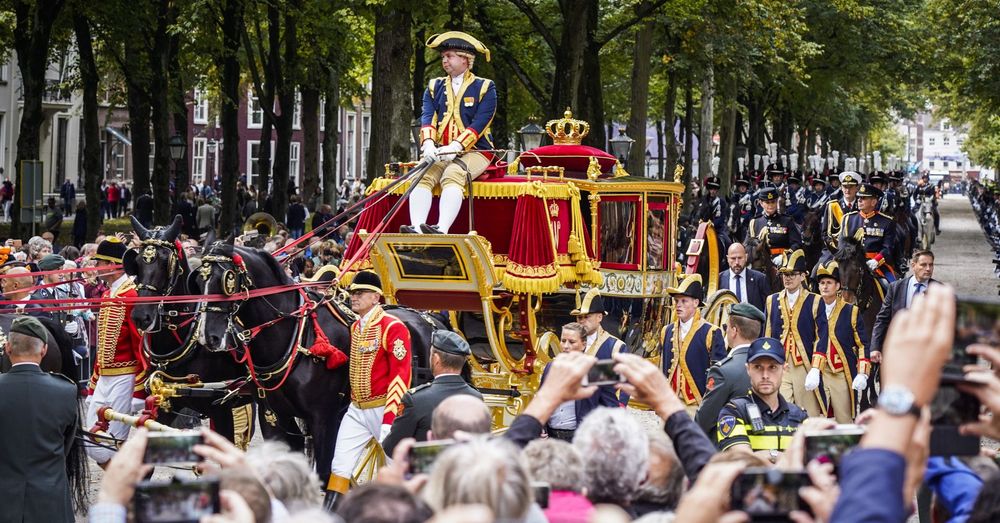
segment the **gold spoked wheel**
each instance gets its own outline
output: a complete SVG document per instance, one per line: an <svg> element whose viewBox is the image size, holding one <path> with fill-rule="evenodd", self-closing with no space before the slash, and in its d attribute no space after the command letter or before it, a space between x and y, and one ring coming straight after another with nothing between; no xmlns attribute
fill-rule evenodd
<svg viewBox="0 0 1000 523"><path fill-rule="evenodd" d="M723 289L715 292L707 299L703 307L702 316L705 320L721 328L726 324L729 315L730 307L739 302L733 292L727 289Z"/></svg>

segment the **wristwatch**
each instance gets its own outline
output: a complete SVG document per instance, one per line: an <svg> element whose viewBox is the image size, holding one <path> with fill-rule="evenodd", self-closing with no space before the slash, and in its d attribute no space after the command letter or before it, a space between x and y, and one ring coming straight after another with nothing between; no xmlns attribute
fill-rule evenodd
<svg viewBox="0 0 1000 523"><path fill-rule="evenodd" d="M779 456L779 452L778 451L774 449L770 449L770 453L769 457L772 464L776 463Z"/></svg>
<svg viewBox="0 0 1000 523"><path fill-rule="evenodd" d="M911 391L905 387L900 385L889 385L882 390L878 400L878 407L888 414L895 416L913 415L920 418L921 407L914 405L914 397Z"/></svg>

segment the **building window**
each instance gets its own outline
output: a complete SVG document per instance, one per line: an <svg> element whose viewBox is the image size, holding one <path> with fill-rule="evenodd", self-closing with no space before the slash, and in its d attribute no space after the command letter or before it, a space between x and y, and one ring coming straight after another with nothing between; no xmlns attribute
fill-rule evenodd
<svg viewBox="0 0 1000 523"><path fill-rule="evenodd" d="M8 82L8 73L9 63L2 63L0 66L0 82Z"/></svg>
<svg viewBox="0 0 1000 523"><path fill-rule="evenodd" d="M934 137L928 137L928 145L930 146L934 146L936 142L936 138Z"/></svg>
<svg viewBox="0 0 1000 523"><path fill-rule="evenodd" d="M289 157L289 179L292 181L296 188L298 188L300 156L300 142L290 142Z"/></svg>
<svg viewBox="0 0 1000 523"><path fill-rule="evenodd" d="M957 138L956 141L957 146L962 146L964 143L964 139L962 138Z"/></svg>
<svg viewBox="0 0 1000 523"><path fill-rule="evenodd" d="M248 128L258 129L262 127L263 121L263 110L259 102L259 98L255 96L252 90L248 90L247 119L247 124Z"/></svg>
<svg viewBox="0 0 1000 523"><path fill-rule="evenodd" d="M193 122L196 124L208 124L208 102L207 93L197 89L194 92L194 107Z"/></svg>
<svg viewBox="0 0 1000 523"><path fill-rule="evenodd" d="M929 166L931 169L935 168L935 162L934 160L930 160L929 162Z"/></svg>
<svg viewBox="0 0 1000 523"><path fill-rule="evenodd" d="M325 114L326 102L325 98L320 101L319 117L320 121L320 132L325 131Z"/></svg>
<svg viewBox="0 0 1000 523"><path fill-rule="evenodd" d="M370 137L371 118L370 114L362 115L362 176L367 170L367 165Z"/></svg>
<svg viewBox="0 0 1000 523"><path fill-rule="evenodd" d="M951 129L951 127L950 122L946 121L943 121L942 124L942 129L943 131L947 131Z"/></svg>
<svg viewBox="0 0 1000 523"><path fill-rule="evenodd" d="M950 137L948 136L943 136L942 141L944 146L949 146L950 144Z"/></svg>
<svg viewBox="0 0 1000 523"><path fill-rule="evenodd" d="M355 162L355 152L356 148L355 139L355 124L356 116L353 114L348 114L346 126L347 128L345 144L346 144L346 174L348 178L355 178L356 174L354 170Z"/></svg>
<svg viewBox="0 0 1000 523"><path fill-rule="evenodd" d="M293 110L293 124L292 122L293 129L298 130L301 128L301 94L296 91L294 99L295 100Z"/></svg>
<svg viewBox="0 0 1000 523"><path fill-rule="evenodd" d="M149 173L151 177L153 176L155 164L155 142L150 142L149 147Z"/></svg>
<svg viewBox="0 0 1000 523"><path fill-rule="evenodd" d="M207 145L207 138L194 138L193 142L191 159L192 158L191 180L195 183L204 182L206 173Z"/></svg>
<svg viewBox="0 0 1000 523"><path fill-rule="evenodd" d="M260 142L257 140L252 140L247 142L247 168L248 176L247 178L248 184L256 184L257 177L260 175L259 165L258 163L260 155ZM270 141L271 149L270 164L273 169L274 153L274 141Z"/></svg>
<svg viewBox="0 0 1000 523"><path fill-rule="evenodd" d="M124 144L120 142L116 142L112 147L113 161L113 169L115 174L115 178L119 180L124 179L125 169L125 161Z"/></svg>

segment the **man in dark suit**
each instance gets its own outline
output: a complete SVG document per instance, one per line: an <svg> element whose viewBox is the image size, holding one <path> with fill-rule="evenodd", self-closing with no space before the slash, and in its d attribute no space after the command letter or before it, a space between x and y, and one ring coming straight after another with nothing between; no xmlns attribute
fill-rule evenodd
<svg viewBox="0 0 1000 523"><path fill-rule="evenodd" d="M765 322L765 316L763 311L747 303L732 305L726 328L726 345L731 348L728 356L709 367L705 393L694 419L712 440L716 441L715 435L718 424L719 411L733 398L744 396L751 387L750 378L746 367L747 353L750 344L760 336L760 332Z"/></svg>
<svg viewBox="0 0 1000 523"><path fill-rule="evenodd" d="M462 379L461 372L471 354L469 344L457 334L451 331L437 330L432 334L430 363L434 378L432 382L417 387L404 394L402 401L402 412L395 420L389 433L381 444L389 456L402 438L413 437L418 441L426 441L431 426L433 410L448 397L459 394L470 395L482 400L482 395Z"/></svg>
<svg viewBox="0 0 1000 523"><path fill-rule="evenodd" d="M939 282L933 279L934 261L934 254L928 250L916 250L913 255L910 262L910 276L896 281L889 285L885 297L875 321L871 338L871 363L881 363L881 349L889 326L895 313L903 309L909 308L915 296L925 291L930 284Z"/></svg>
<svg viewBox="0 0 1000 523"><path fill-rule="evenodd" d="M43 372L39 365L47 350L47 331L38 320L29 316L19 316L11 325L7 352L13 366L9 372L0 376L0 418L16 426L0 432L0 492L5 493L0 508L0 522L44 521L49 522L74 522L66 459L72 446L77 424L77 390L72 382Z"/></svg>
<svg viewBox="0 0 1000 523"><path fill-rule="evenodd" d="M746 266L747 256L745 247L737 242L730 245L727 255L729 269L721 273L719 277L719 289L730 289L741 303L749 303L759 310L763 311L766 298L771 292L765 275Z"/></svg>

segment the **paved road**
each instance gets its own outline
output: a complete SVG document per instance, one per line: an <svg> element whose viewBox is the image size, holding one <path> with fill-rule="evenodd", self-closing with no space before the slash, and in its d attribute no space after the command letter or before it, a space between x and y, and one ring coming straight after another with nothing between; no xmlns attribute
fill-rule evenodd
<svg viewBox="0 0 1000 523"><path fill-rule="evenodd" d="M966 294L988 296L996 296L999 281L994 273L992 261L994 255L989 244L979 225L968 199L960 195L947 195L938 203L941 216L941 232L932 248L935 255L934 278L953 285L959 294Z"/></svg>

